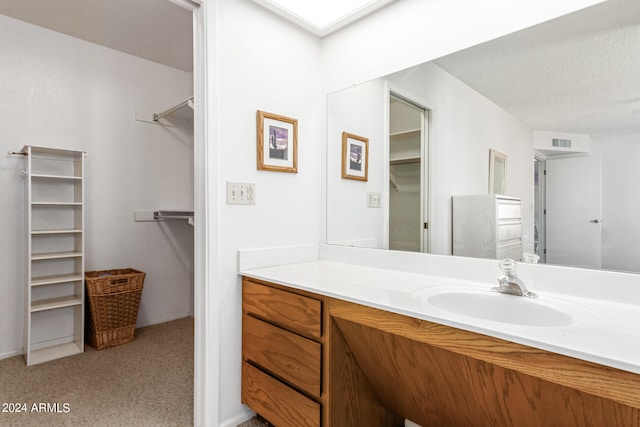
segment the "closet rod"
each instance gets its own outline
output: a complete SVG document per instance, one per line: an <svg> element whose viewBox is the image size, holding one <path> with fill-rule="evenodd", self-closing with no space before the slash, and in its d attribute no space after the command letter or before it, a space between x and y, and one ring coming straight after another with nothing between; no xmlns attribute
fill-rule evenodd
<svg viewBox="0 0 640 427"><path fill-rule="evenodd" d="M164 117L181 108L187 105L191 102L193 102L194 96L192 96L174 106L162 112L153 114L153 120L157 122L159 120Z"/></svg>
<svg viewBox="0 0 640 427"><path fill-rule="evenodd" d="M11 155L17 155L26 156L24 157L28 156L28 153L26 152L20 152L8 151L8 154Z"/></svg>
<svg viewBox="0 0 640 427"><path fill-rule="evenodd" d="M184 219L193 218L195 212L191 211L165 211L159 210L161 211L154 211L153 214L154 219L158 220L169 219L169 220L174 219Z"/></svg>
<svg viewBox="0 0 640 427"><path fill-rule="evenodd" d="M195 222L194 221L194 211L154 211L153 216L154 220L162 221L169 220L187 220L190 226L194 226Z"/></svg>

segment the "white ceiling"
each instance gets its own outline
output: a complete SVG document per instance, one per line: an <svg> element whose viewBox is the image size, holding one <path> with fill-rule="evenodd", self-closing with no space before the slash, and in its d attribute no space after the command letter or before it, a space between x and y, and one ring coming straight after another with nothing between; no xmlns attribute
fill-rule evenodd
<svg viewBox="0 0 640 427"><path fill-rule="evenodd" d="M610 0L592 7L436 60L437 65L467 84L534 129L601 135L640 132L640 0Z"/></svg>
<svg viewBox="0 0 640 427"><path fill-rule="evenodd" d="M159 63L186 71L192 71L192 12L172 3L168 0L0 0L0 13L27 22Z"/></svg>

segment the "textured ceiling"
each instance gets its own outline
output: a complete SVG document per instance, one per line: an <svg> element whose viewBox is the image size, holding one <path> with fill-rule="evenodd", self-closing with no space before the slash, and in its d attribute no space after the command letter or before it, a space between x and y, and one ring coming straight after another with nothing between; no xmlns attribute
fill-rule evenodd
<svg viewBox="0 0 640 427"><path fill-rule="evenodd" d="M33 24L166 65L186 71L192 71L192 12L174 4L167 0L0 0L0 13Z"/></svg>
<svg viewBox="0 0 640 427"><path fill-rule="evenodd" d="M534 129L603 135L640 132L640 0L610 0L609 1L501 38L447 56L435 61L436 64L500 106Z"/></svg>

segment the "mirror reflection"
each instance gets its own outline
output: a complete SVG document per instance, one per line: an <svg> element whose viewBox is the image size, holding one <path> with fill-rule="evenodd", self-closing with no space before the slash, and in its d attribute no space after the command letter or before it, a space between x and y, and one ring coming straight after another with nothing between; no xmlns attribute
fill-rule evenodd
<svg viewBox="0 0 640 427"><path fill-rule="evenodd" d="M640 201L635 195L634 184L640 180L640 57L637 53L640 36L640 2L632 0L612 0L539 25L396 73L328 95L327 204L327 243L456 255L454 238L456 215L474 215L482 219L475 232L484 252L465 252L465 256L489 257L485 247L509 244L512 252L518 243L516 257L522 261L626 271L640 271ZM340 173L342 131L369 138L369 176L366 182L343 180ZM502 153L507 160L501 194L510 202L503 206L496 194L490 203L463 213L454 211L455 196L490 196L491 190L490 158L492 152Z"/></svg>
<svg viewBox="0 0 640 427"><path fill-rule="evenodd" d="M507 156L495 150L491 149L490 152L489 177L489 193L494 194L505 194L506 188L506 172Z"/></svg>

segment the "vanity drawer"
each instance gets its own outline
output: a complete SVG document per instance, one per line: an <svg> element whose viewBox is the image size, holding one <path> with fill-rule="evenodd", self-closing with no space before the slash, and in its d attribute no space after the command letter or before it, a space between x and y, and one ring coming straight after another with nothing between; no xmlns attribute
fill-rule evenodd
<svg viewBox="0 0 640 427"><path fill-rule="evenodd" d="M320 338L322 333L321 325L322 301L267 286L244 279L243 284L243 310L263 319L281 326L286 329L309 337Z"/></svg>
<svg viewBox="0 0 640 427"><path fill-rule="evenodd" d="M497 225L497 241L502 242L515 239L521 239L522 235L522 226L520 222L503 222Z"/></svg>
<svg viewBox="0 0 640 427"><path fill-rule="evenodd" d="M303 391L320 398L321 388L321 344L252 317L243 315L243 359L248 360L260 366L271 373Z"/></svg>
<svg viewBox="0 0 640 427"><path fill-rule="evenodd" d="M321 406L317 403L246 362L243 362L242 371L242 401L272 424L281 427L319 427Z"/></svg>
<svg viewBox="0 0 640 427"><path fill-rule="evenodd" d="M512 219L521 219L521 201L509 201L501 200L497 202L497 220Z"/></svg>

